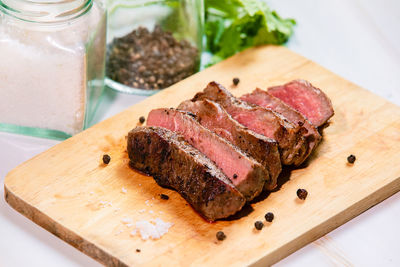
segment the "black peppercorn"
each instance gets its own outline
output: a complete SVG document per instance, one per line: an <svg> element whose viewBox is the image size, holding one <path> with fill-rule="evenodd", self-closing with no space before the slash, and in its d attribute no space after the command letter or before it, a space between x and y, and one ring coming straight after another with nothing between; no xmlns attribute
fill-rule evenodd
<svg viewBox="0 0 400 267"><path fill-rule="evenodd" d="M142 125L145 121L145 118L146 117L142 116L139 118L139 121Z"/></svg>
<svg viewBox="0 0 400 267"><path fill-rule="evenodd" d="M141 252L141 250L140 249L136 249L136 252Z"/></svg>
<svg viewBox="0 0 400 267"><path fill-rule="evenodd" d="M233 174L233 178L235 179L239 176L237 174Z"/></svg>
<svg viewBox="0 0 400 267"><path fill-rule="evenodd" d="M221 241L225 239L226 237L227 236L223 233L225 232L219 231L216 233L216 238Z"/></svg>
<svg viewBox="0 0 400 267"><path fill-rule="evenodd" d="M256 221L255 223L255 227L257 230L261 230L263 228L264 224L260 221Z"/></svg>
<svg viewBox="0 0 400 267"><path fill-rule="evenodd" d="M197 71L199 50L189 42L185 40L179 41L175 39L171 32L165 31L157 24L152 32L143 27L139 27L128 34L119 38L115 38L113 42L108 46L107 59L107 76L120 83L137 88L146 89L160 89L165 88L183 79Z"/></svg>
<svg viewBox="0 0 400 267"><path fill-rule="evenodd" d="M234 79L233 77L233 83L235 86L238 85L239 81L240 82L239 78L235 77Z"/></svg>
<svg viewBox="0 0 400 267"><path fill-rule="evenodd" d="M297 195L299 199L305 200L308 194L308 192L304 189L298 189L297 191Z"/></svg>
<svg viewBox="0 0 400 267"><path fill-rule="evenodd" d="M164 194L160 194L161 199L168 200L169 198L169 196Z"/></svg>
<svg viewBox="0 0 400 267"><path fill-rule="evenodd" d="M355 156L351 154L351 155L347 157L347 159L348 163L353 164L355 162L356 158Z"/></svg>
<svg viewBox="0 0 400 267"><path fill-rule="evenodd" d="M271 212L269 212L265 214L265 218L267 222L272 222L274 218L274 214Z"/></svg>
<svg viewBox="0 0 400 267"><path fill-rule="evenodd" d="M108 154L103 155L103 158L102 159L104 164L108 164L110 162L111 158Z"/></svg>

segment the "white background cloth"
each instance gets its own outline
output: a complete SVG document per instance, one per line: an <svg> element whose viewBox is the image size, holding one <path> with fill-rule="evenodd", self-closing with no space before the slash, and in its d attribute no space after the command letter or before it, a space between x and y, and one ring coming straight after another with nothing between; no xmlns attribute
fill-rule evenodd
<svg viewBox="0 0 400 267"><path fill-rule="evenodd" d="M295 51L353 82L395 103L400 105L400 1L396 0L271 0L267 2L284 17L294 17L298 23L294 35L287 46ZM400 215L400 193L397 193L344 225L279 262L276 266L330 266L334 265L349 266L400 266L400 229L399 225ZM2 198L0 202L0 266L41 266L101 266L98 263L33 223L9 207ZM2 185L6 173L22 162L58 143L57 141L0 133L0 180ZM107 91L95 120L100 121L115 114L144 99L144 97L125 95ZM399 164L388 159L388 169L393 164ZM4 193L1 185L0 196Z"/></svg>

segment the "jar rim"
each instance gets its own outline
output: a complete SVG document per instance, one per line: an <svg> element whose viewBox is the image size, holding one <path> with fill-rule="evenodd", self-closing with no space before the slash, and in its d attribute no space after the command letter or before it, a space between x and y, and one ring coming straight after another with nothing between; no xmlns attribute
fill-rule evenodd
<svg viewBox="0 0 400 267"><path fill-rule="evenodd" d="M25 22L48 25L55 24L66 23L80 17L85 14L91 9L94 0L46 0L42 1L32 0L12 0L7 3L7 0L0 0L0 12Z"/></svg>

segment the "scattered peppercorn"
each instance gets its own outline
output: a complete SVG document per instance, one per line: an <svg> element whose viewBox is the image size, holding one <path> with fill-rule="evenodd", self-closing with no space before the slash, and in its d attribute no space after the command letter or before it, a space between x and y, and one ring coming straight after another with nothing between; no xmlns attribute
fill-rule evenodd
<svg viewBox="0 0 400 267"><path fill-rule="evenodd" d="M136 249L136 252L141 252L141 250L140 249Z"/></svg>
<svg viewBox="0 0 400 267"><path fill-rule="evenodd" d="M235 179L239 176L237 174L233 174L233 178Z"/></svg>
<svg viewBox="0 0 400 267"><path fill-rule="evenodd" d="M109 164L109 163L111 159L111 158L108 154L104 154L102 159L104 164Z"/></svg>
<svg viewBox="0 0 400 267"><path fill-rule="evenodd" d="M235 77L234 79L233 77L233 83L236 87L238 85L240 81L239 78Z"/></svg>
<svg viewBox="0 0 400 267"><path fill-rule="evenodd" d="M265 214L265 218L267 222L272 222L274 218L274 214L271 212L269 212Z"/></svg>
<svg viewBox="0 0 400 267"><path fill-rule="evenodd" d="M178 41L171 32L165 31L157 24L152 32L144 27L139 27L123 37L115 38L109 46L107 53L107 76L113 80L134 88L151 89L163 89L191 75L196 72L199 66L199 50L189 42L185 40Z"/></svg>
<svg viewBox="0 0 400 267"><path fill-rule="evenodd" d="M353 164L355 162L356 158L355 156L351 154L351 155L347 157L347 159L348 163Z"/></svg>
<svg viewBox="0 0 400 267"><path fill-rule="evenodd" d="M305 200L308 194L308 192L304 189L298 189L297 191L297 195L299 199Z"/></svg>
<svg viewBox="0 0 400 267"><path fill-rule="evenodd" d="M263 228L264 224L260 221L256 221L255 223L255 227L257 230L261 230Z"/></svg>
<svg viewBox="0 0 400 267"><path fill-rule="evenodd" d="M145 118L146 117L142 116L139 118L139 121L142 125L145 121Z"/></svg>
<svg viewBox="0 0 400 267"><path fill-rule="evenodd" d="M223 233L225 232L219 231L216 233L216 238L221 241L225 239L226 237L227 236Z"/></svg>
<svg viewBox="0 0 400 267"><path fill-rule="evenodd" d="M169 198L169 196L165 194L160 194L161 199L168 200Z"/></svg>

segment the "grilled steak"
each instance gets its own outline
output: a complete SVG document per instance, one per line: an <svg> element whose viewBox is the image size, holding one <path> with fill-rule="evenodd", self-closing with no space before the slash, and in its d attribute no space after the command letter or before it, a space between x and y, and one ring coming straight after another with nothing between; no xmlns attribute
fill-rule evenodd
<svg viewBox="0 0 400 267"><path fill-rule="evenodd" d="M152 126L159 126L181 134L187 142L199 150L214 162L226 175L247 200L251 200L261 192L263 188L266 177L270 176L261 165L253 159L249 157L223 138L212 132L197 122L194 118L194 114L174 109L162 109L154 109L148 114L147 125Z"/></svg>
<svg viewBox="0 0 400 267"><path fill-rule="evenodd" d="M281 157L281 162L286 165L296 164L297 165L301 164L304 160L305 155L308 146L304 137L303 133L307 130L303 127L292 123L287 120L281 115L270 110L260 107L250 105L236 98L227 90L222 86L215 82L210 82L203 91L196 94L192 101L195 101L207 99L217 102L237 121L255 132L277 141L279 145Z"/></svg>
<svg viewBox="0 0 400 267"><path fill-rule="evenodd" d="M317 145L321 139L321 137L316 128L301 114L279 99L265 91L258 88L251 93L243 95L240 99L249 103L257 105L266 108L268 108L276 112L282 114L286 118L293 123L298 124L302 124L307 129L307 133L305 135L308 145L308 149L306 154L306 158L310 154Z"/></svg>
<svg viewBox="0 0 400 267"><path fill-rule="evenodd" d="M281 166L280 157L276 141L254 132L246 128L231 117L218 103L205 99L206 100L193 102L189 100L182 102L177 108L194 113L198 122L205 127L216 133L238 147L244 152L262 164L268 171L270 175L270 179L267 180L264 187L269 190L274 189L276 186L277 177L281 171Z"/></svg>
<svg viewBox="0 0 400 267"><path fill-rule="evenodd" d="M241 209L245 203L245 198L234 186L214 163L196 149L191 146L184 140L182 136L163 128L153 127L138 127L129 132L127 148L131 162L131 166L153 177L160 186L173 188L193 206L193 208L208 220L213 221L220 218L224 218L235 213Z"/></svg>
<svg viewBox="0 0 400 267"><path fill-rule="evenodd" d="M274 96L280 99L287 104L298 111L307 118L316 128L326 123L330 117L334 115L332 104L329 98L319 89L315 87L310 83L304 80L294 80L284 85L268 88L268 92Z"/></svg>

